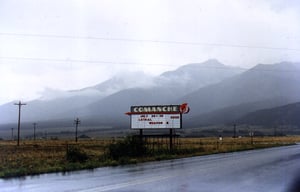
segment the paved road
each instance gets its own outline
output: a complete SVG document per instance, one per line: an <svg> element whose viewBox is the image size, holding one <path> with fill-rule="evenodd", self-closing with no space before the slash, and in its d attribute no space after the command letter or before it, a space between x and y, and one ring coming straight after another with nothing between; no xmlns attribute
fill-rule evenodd
<svg viewBox="0 0 300 192"><path fill-rule="evenodd" d="M187 192L197 192L201 191L206 192L212 191L221 192L253 192L286 192L293 181L297 178L297 173L300 177L300 145L242 152L204 156L175 160L156 162L125 166L100 168L93 171L80 171L67 174L47 174L19 179L0 180L0 191L4 192L11 191L38 191L49 191L53 192L60 191L70 191L90 192L107 191L130 192L158 191Z"/></svg>

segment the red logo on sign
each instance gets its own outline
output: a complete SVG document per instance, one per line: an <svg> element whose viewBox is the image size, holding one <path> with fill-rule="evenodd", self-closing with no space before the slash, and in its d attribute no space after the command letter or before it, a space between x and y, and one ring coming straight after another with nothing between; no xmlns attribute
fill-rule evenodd
<svg viewBox="0 0 300 192"><path fill-rule="evenodd" d="M182 103L184 104L180 105L180 113L185 114L189 112L190 110L190 108L189 108L187 103Z"/></svg>

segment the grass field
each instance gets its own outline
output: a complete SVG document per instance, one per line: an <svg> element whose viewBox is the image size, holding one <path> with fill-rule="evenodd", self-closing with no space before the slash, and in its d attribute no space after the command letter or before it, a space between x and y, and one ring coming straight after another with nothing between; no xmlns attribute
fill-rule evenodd
<svg viewBox="0 0 300 192"><path fill-rule="evenodd" d="M20 143L20 146L16 146L16 142L6 141L0 141L0 177L5 177L43 173L50 172L67 171L79 169L92 168L104 165L99 159L103 154L105 150L105 146L112 142L108 140L102 140L80 141L76 143L72 141L62 140L42 140L40 141L24 141ZM69 162L66 156L67 151L71 146L75 146L86 153L88 155L88 159L84 163L78 162Z"/></svg>
<svg viewBox="0 0 300 192"><path fill-rule="evenodd" d="M106 154L107 146L123 139L80 140L76 143L69 140L57 140L21 141L20 146L16 146L16 141L0 141L0 178L29 175L52 172L63 172L81 169L90 169L103 166L107 166L130 163L185 157L190 156L246 150L269 147L293 144L300 142L300 136L292 136L290 137L258 137L252 138L248 137L240 138L224 138L221 140L218 138L178 138L174 140L174 147L172 152L169 151L169 145L168 140L150 139L147 140L147 147L151 153L146 156L137 158L118 161L108 158ZM71 152L75 152L77 156L84 158L82 159L74 159Z"/></svg>

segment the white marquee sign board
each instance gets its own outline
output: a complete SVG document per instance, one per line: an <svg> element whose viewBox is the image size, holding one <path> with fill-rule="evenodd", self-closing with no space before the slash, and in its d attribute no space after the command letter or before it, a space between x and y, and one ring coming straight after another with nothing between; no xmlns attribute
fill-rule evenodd
<svg viewBox="0 0 300 192"><path fill-rule="evenodd" d="M175 128L181 128L181 114L135 114L131 115L131 128L134 129L149 129L153 128L156 129Z"/></svg>
<svg viewBox="0 0 300 192"><path fill-rule="evenodd" d="M186 102L185 104L177 105L168 105L146 106L133 106L131 107L131 111L125 114L130 115L131 119L131 128L134 129L178 129L182 128L182 114L188 113L189 112L189 108Z"/></svg>

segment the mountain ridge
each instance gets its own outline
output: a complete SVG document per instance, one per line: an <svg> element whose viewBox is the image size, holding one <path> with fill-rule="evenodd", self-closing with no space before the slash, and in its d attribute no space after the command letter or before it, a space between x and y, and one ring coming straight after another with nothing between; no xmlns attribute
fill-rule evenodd
<svg viewBox="0 0 300 192"><path fill-rule="evenodd" d="M293 67L294 74L280 73L280 71L274 71L273 65L268 65L268 70L261 71L257 70L257 66L231 78L229 78L219 83L204 87L197 90L192 93L181 98L177 101L183 100L191 105L196 110L198 115L214 111L220 109L245 103L257 102L270 99L271 98L287 98L287 102L298 101L300 98L300 90L297 88L300 82L300 78L297 72L298 68ZM279 66L284 67L283 63L279 64L275 64L275 69Z"/></svg>
<svg viewBox="0 0 300 192"><path fill-rule="evenodd" d="M300 120L299 116L300 112L300 102L295 102L297 103L290 103L286 105L270 108L259 110L249 113L246 115L238 119L237 122L240 123L252 125L256 125L275 126L283 125L296 126L300 127Z"/></svg>
<svg viewBox="0 0 300 192"><path fill-rule="evenodd" d="M145 77L143 82L139 82L134 78L130 77L129 83L124 81L128 78L120 78L114 77L104 82L78 90L74 90L66 92L67 97L62 93L63 96L59 98L51 97L53 99L32 100L34 101L27 102L28 104L24 109L22 114L24 121L37 121L61 118L74 118L78 115L95 117L98 113L99 116L107 116L105 111L99 113L99 109L103 109L101 105L105 106L108 101L114 103L119 103L115 109L120 106L127 105L128 107L132 104L144 104L154 102L151 104L161 104L174 102L176 99L198 88L203 86L202 80L205 85L219 81L221 81L229 76L236 75L237 71L231 68L223 75L212 80L207 77L204 77L204 73L211 71L211 73L219 74L225 71L213 72L215 68L205 69L202 67L209 64L217 65L227 67L215 60L210 60L206 62L184 66L180 67L176 70L161 74L161 75L153 79L149 77ZM10 105L0 106L0 122L3 123L15 122L15 106L8 104ZM86 93L87 90L95 90L92 95L87 94L81 96L80 93ZM187 79L182 79L182 74L190 75L191 77ZM202 68L203 74L199 73L195 76L193 72L201 70ZM123 114L124 111L118 110L115 113L111 112L111 115L118 113ZM99 92L106 92L109 93L103 96ZM124 101L125 96L129 101ZM131 75L123 75L123 77L127 77ZM130 82L136 83L133 86ZM135 102L131 101L134 97ZM120 88L124 85L124 89ZM114 97L116 101L112 101Z"/></svg>
<svg viewBox="0 0 300 192"><path fill-rule="evenodd" d="M95 125L102 125L123 128L129 128L129 117L123 114L128 111L131 105L175 104L180 104L185 102L189 103L191 110L189 114L185 117L185 126L193 128L208 124L224 124L235 121L249 113L266 108L271 108L300 101L300 91L298 87L300 81L298 63L294 63L284 62L271 65L266 65L260 64L248 70L244 71L239 68L228 67L220 63L216 60L209 60L208 62L188 64L175 70L163 73L153 79L146 77L145 82L141 82L144 86L128 86L123 89L113 92L104 97L89 95L78 95L64 98L49 100L36 100L29 102L27 106L22 109L23 122L40 122L44 121L51 122L71 122L78 117L84 121L88 127L89 123ZM0 124L16 122L17 118L17 109L11 102L0 107ZM112 79L96 85L76 91L83 91L93 89L109 89L112 82L111 87L118 89L118 83L122 83L122 78L118 79ZM213 67L206 67L210 64ZM116 87L112 84L115 83Z"/></svg>

